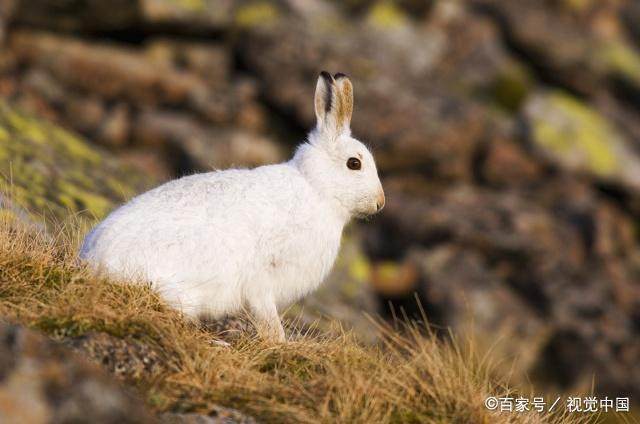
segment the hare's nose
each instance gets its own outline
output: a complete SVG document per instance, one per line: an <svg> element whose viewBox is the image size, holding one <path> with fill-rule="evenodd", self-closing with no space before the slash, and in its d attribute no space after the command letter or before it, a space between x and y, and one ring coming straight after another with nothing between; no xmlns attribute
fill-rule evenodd
<svg viewBox="0 0 640 424"><path fill-rule="evenodd" d="M377 200L376 204L377 208L377 212L378 212L383 209L383 208L385 204L385 198L384 191L382 190L380 190L376 200Z"/></svg>

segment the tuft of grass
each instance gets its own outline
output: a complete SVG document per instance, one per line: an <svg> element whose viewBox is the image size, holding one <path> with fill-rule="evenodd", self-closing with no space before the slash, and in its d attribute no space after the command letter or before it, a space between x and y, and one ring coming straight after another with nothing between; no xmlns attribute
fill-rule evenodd
<svg viewBox="0 0 640 424"><path fill-rule="evenodd" d="M265 422L337 423L569 423L588 422L588 418L530 413L495 414L486 410L483 401L488 396L506 396L514 393L501 381L493 377L491 362L476 353L471 342L446 342L415 326L407 326L402 334L383 324L378 324L382 343L376 346L360 345L353 334L342 332L336 335L305 334L285 344L271 344L247 335L239 337L229 348L211 343L214 335L166 305L150 287L143 285L125 285L94 276L76 260L77 233L69 232L52 238L13 221L0 222L0 317L38 329L56 338L63 339L93 332L103 332L121 338L134 338L147 344L163 358L159 370L151 374L142 374L130 383L142 394L150 410L207 413L218 405L236 408Z"/></svg>

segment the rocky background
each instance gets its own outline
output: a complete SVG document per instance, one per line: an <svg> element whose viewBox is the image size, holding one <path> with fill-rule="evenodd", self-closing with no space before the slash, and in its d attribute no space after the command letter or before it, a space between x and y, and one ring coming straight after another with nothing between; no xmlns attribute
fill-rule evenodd
<svg viewBox="0 0 640 424"><path fill-rule="evenodd" d="M596 392L631 397L640 395L640 139L640 3L633 0L378 0L323 1L319 0L5 0L0 3L0 172L20 206L0 197L4 211L26 217L33 210L63 218L69 211L103 216L115 202L157 182L188 173L231 166L252 166L284 160L314 123L312 98L318 71L347 72L355 86L354 135L368 143L376 156L388 199L382 215L348 229L346 251L327 289L308 301L308 307L339 318L369 338L362 309L385 316L421 316L415 300L419 299L430 322L459 334L471 334L489 347L501 339L500 348L516 361L516 375L528 375L541 390L588 390L595 374Z"/></svg>

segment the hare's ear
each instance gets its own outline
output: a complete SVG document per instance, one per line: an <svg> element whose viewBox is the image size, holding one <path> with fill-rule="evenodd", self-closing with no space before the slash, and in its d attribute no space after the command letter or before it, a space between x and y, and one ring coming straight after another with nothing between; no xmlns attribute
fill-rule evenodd
<svg viewBox="0 0 640 424"><path fill-rule="evenodd" d="M315 112L317 120L317 127L321 130L327 122L331 110L334 105L335 98L334 89L335 82L332 76L327 71L322 71L319 76L317 82L314 101L315 107Z"/></svg>
<svg viewBox="0 0 640 424"><path fill-rule="evenodd" d="M339 130L349 131L353 109L353 87L351 82L345 74L339 73L334 75L334 79L336 83L336 89L338 101L337 100L336 120Z"/></svg>
<svg viewBox="0 0 640 424"><path fill-rule="evenodd" d="M343 74L337 74L333 76L326 71L321 72L317 82L315 96L315 110L317 121L317 129L333 139L342 133L349 132L349 130L353 106L353 92L352 85L348 78Z"/></svg>

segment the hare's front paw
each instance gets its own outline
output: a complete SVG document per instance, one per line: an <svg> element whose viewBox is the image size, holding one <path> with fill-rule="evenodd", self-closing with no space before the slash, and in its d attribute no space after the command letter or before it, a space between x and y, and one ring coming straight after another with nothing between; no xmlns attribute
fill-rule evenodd
<svg viewBox="0 0 640 424"><path fill-rule="evenodd" d="M286 342L285 332L276 308L275 302L271 296L266 296L262 297L258 297L250 301L249 305L254 322L256 328L260 337L266 340L281 343Z"/></svg>
<svg viewBox="0 0 640 424"><path fill-rule="evenodd" d="M286 338L285 333L282 325L279 318L277 324L274 325L270 322L264 329L259 331L260 336L266 340L278 343L286 343Z"/></svg>

